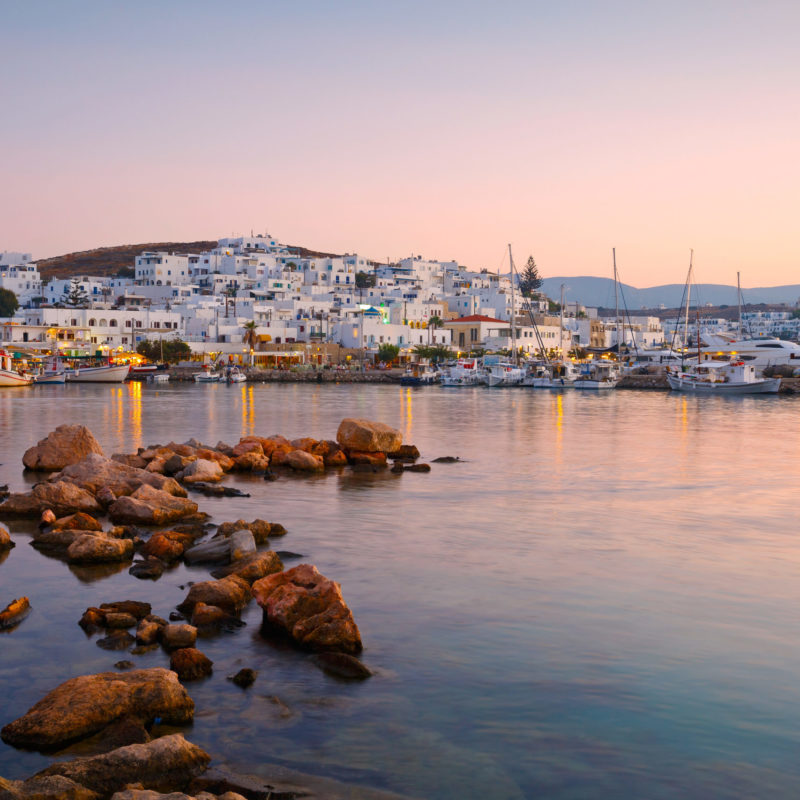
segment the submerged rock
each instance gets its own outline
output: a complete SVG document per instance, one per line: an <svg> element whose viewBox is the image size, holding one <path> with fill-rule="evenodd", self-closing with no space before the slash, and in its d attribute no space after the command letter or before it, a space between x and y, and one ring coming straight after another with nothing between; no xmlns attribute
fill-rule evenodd
<svg viewBox="0 0 800 800"><path fill-rule="evenodd" d="M51 471L62 469L81 460L92 453L103 457L103 450L89 429L81 425L60 425L34 446L28 449L23 456L23 465L30 470Z"/></svg>
<svg viewBox="0 0 800 800"><path fill-rule="evenodd" d="M222 578L232 575L236 575L251 584L255 581L268 575L283 571L283 565L279 556L274 551L262 551L249 554L229 565L213 571L212 576L216 578Z"/></svg>
<svg viewBox="0 0 800 800"><path fill-rule="evenodd" d="M180 680L185 681L197 680L209 676L213 673L213 662L200 651L193 647L187 647L173 651L170 657L170 669L177 673Z"/></svg>
<svg viewBox="0 0 800 800"><path fill-rule="evenodd" d="M372 672L360 661L356 658L345 653L337 652L322 652L313 657L316 663L325 671L338 677L351 680L362 680L371 676Z"/></svg>
<svg viewBox="0 0 800 800"><path fill-rule="evenodd" d="M0 736L4 742L13 746L41 750L53 750L94 734L116 719L132 715L148 724L159 718L166 724L185 724L193 719L194 703L171 670L155 668L123 673L110 672L72 678L51 691L25 714L0 730Z"/></svg>
<svg viewBox="0 0 800 800"><path fill-rule="evenodd" d="M313 565L302 564L292 569L260 579L252 587L253 595L264 611L264 622L267 629L274 627L286 632L294 641L303 646L318 650L335 650L353 654L361 651L362 645L359 631L350 611L343 599L339 585L321 574Z"/></svg>
<svg viewBox="0 0 800 800"><path fill-rule="evenodd" d="M190 648L195 644L197 637L197 628L189 624L167 624L161 630L161 641L166 650L174 650L182 648Z"/></svg>
<svg viewBox="0 0 800 800"><path fill-rule="evenodd" d="M7 527L1 524L0 525L0 551L9 549L15 546L15 544L10 535L10 533Z"/></svg>
<svg viewBox="0 0 800 800"><path fill-rule="evenodd" d="M30 603L28 597L21 597L14 600L5 607L0 613L0 630L7 630L15 627L23 621L30 611Z"/></svg>
<svg viewBox="0 0 800 800"><path fill-rule="evenodd" d="M242 668L234 675L228 677L228 679L241 688L248 688L255 683L258 672L251 668Z"/></svg>

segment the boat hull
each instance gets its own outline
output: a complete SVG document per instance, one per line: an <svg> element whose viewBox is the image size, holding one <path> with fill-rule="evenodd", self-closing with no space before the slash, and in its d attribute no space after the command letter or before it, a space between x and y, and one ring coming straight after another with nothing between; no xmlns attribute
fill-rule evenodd
<svg viewBox="0 0 800 800"><path fill-rule="evenodd" d="M27 386L33 384L33 377L24 375L15 371L0 369L0 387Z"/></svg>
<svg viewBox="0 0 800 800"><path fill-rule="evenodd" d="M753 382L740 383L728 382L729 383L701 381L679 376L668 375L667 379L670 387L673 391L696 394L725 396L729 395L768 394L778 393L780 386L781 378L768 378Z"/></svg>
<svg viewBox="0 0 800 800"><path fill-rule="evenodd" d="M36 376L34 380L35 385L66 384L66 374L65 372L53 374Z"/></svg>
<svg viewBox="0 0 800 800"><path fill-rule="evenodd" d="M576 380L572 387L578 390L597 391L606 391L616 388L617 382L615 381L600 380L591 379L587 380Z"/></svg>
<svg viewBox="0 0 800 800"><path fill-rule="evenodd" d="M66 378L67 382L87 382L118 383L123 382L128 376L130 367L127 365L95 367L81 367L67 373Z"/></svg>

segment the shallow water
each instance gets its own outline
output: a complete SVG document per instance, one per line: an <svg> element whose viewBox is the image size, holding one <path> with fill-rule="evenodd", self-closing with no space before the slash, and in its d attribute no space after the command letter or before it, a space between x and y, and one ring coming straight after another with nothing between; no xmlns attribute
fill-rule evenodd
<svg viewBox="0 0 800 800"><path fill-rule="evenodd" d="M798 401L789 397L707 398L619 391L600 396L542 391L279 384L131 386L71 385L0 391L0 481L19 491L36 478L22 476L21 454L61 422L88 424L108 454L170 439L236 442L244 434L332 437L343 416L363 416L395 424L427 459L458 454L464 463L435 465L431 474L334 474L278 480L228 479L253 494L247 499L200 499L216 521L261 517L284 524L289 532L275 547L295 551L341 585L365 640L364 662L378 674L355 685L326 676L305 655L264 640L259 634L260 610L252 603L243 616L247 627L198 644L214 662L214 677L187 686L198 707L187 736L221 761L256 770L263 761L424 798L750 797L800 792L800 679L800 544L797 537ZM107 669L124 657L142 666L168 666L161 650L137 657L102 650L76 624L86 606L124 598L148 600L162 617L186 596L180 585L207 577L206 569L179 566L156 582L134 580L124 568L101 577L34 552L23 524L10 523L17 546L0 566L0 606L25 593L34 609L19 628L0 637L0 725L18 717L49 689L71 676ZM0 776L21 778L47 763L49 758L0 745ZM225 679L244 665L260 670L255 686L244 692Z"/></svg>

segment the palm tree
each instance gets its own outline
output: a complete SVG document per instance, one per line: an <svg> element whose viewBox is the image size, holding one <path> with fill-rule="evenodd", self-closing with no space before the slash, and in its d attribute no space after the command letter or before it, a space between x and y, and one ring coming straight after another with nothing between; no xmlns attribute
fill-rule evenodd
<svg viewBox="0 0 800 800"><path fill-rule="evenodd" d="M250 366L253 366L254 357L253 352L258 341L257 331L257 323L253 320L252 320L244 324L245 332L243 338L243 342L250 350Z"/></svg>
<svg viewBox="0 0 800 800"><path fill-rule="evenodd" d="M432 329L440 328L443 326L443 322L440 317L435 315L429 318L427 325L428 331L429 344L431 344L431 333Z"/></svg>

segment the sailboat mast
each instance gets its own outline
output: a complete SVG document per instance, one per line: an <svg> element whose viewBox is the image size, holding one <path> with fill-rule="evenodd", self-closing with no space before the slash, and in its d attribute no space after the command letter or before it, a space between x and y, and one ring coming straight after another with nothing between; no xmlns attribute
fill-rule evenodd
<svg viewBox="0 0 800 800"><path fill-rule="evenodd" d="M512 306L511 311L511 345L514 362L517 363L516 342L515 306L514 270L514 265L511 247L511 243L508 243L510 267L511 291Z"/></svg>
<svg viewBox="0 0 800 800"><path fill-rule="evenodd" d="M561 283L560 290L560 322L559 345L559 351L562 361L563 361L565 357L563 351L563 338L564 300L564 293L565 285Z"/></svg>
<svg viewBox="0 0 800 800"><path fill-rule="evenodd" d="M617 357L617 361L621 362L621 350L620 327L619 305L618 294L618 283L616 261L615 252L615 248L612 248L613 265L614 269L615 301L616 325Z"/></svg>
<svg viewBox="0 0 800 800"><path fill-rule="evenodd" d="M740 341L742 338L742 321L741 298L740 277L740 273L741 272L737 271L737 294L738 316L738 337Z"/></svg>
<svg viewBox="0 0 800 800"><path fill-rule="evenodd" d="M687 294L685 318L685 334L684 351L688 348L689 336L689 313L691 290L691 286L693 262L693 248L690 252L690 263L687 278Z"/></svg>

